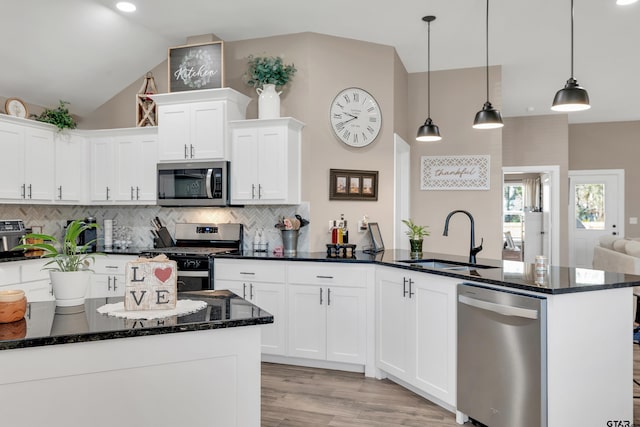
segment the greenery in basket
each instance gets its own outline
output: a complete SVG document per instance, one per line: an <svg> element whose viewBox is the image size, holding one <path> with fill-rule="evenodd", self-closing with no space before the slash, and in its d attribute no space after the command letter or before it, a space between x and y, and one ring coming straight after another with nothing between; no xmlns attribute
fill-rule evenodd
<svg viewBox="0 0 640 427"><path fill-rule="evenodd" d="M26 234L23 238L24 243L13 248L13 250L25 249L26 250L44 250L43 258L53 258L45 266L56 264L45 269L63 272L77 271L90 270L90 260L95 260L94 256L97 253L87 253L87 251L96 240L95 239L83 245L78 245L77 241L80 235L86 230L99 227L97 223L86 223L80 220L74 220L67 226L65 235L62 241L59 241L53 236L45 234L33 233ZM42 243L26 243L27 239L33 239L42 241Z"/></svg>
<svg viewBox="0 0 640 427"><path fill-rule="evenodd" d="M53 124L61 131L66 128L70 129L74 129L78 126L70 114L68 109L66 106L69 102L60 100L58 108L52 109L46 109L38 116L36 118L37 121Z"/></svg>
<svg viewBox="0 0 640 427"><path fill-rule="evenodd" d="M406 231L407 236L412 240L421 240L425 236L429 236L430 232L427 230L428 226L422 226L414 224L412 220L408 219L409 220L402 220L403 223L408 227L408 231Z"/></svg>
<svg viewBox="0 0 640 427"><path fill-rule="evenodd" d="M278 57L255 57L250 54L248 63L249 68L245 75L246 83L253 87L260 87L266 84L274 84L277 88L286 85L293 76L297 70L293 64L287 65L283 63L282 58Z"/></svg>

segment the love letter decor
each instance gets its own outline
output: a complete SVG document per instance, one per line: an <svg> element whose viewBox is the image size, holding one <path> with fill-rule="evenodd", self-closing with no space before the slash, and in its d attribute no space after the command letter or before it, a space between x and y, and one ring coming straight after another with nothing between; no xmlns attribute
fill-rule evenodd
<svg viewBox="0 0 640 427"><path fill-rule="evenodd" d="M125 310L129 311L148 310L164 310L175 309L177 300L177 265L175 261L169 260L164 254L151 259L141 258L127 263L125 274Z"/></svg>

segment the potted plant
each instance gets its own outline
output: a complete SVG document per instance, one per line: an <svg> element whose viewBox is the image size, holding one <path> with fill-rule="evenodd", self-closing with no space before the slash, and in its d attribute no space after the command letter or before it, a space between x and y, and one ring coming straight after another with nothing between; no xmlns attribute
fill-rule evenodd
<svg viewBox="0 0 640 427"><path fill-rule="evenodd" d="M284 64L281 57L255 57L250 54L248 63L249 67L245 75L245 80L248 85L254 87L259 95L258 104L258 114L260 119L275 118L280 117L280 97L281 91L277 92L276 89L285 86L293 76L297 70L293 64Z"/></svg>
<svg viewBox="0 0 640 427"><path fill-rule="evenodd" d="M36 117L37 121L53 124L61 131L66 128L70 129L74 129L78 126L70 114L68 109L66 106L69 102L60 100L58 108L52 109L45 109L40 115Z"/></svg>
<svg viewBox="0 0 640 427"><path fill-rule="evenodd" d="M95 223L86 223L80 220L74 220L67 226L65 234L61 242L52 235L33 233L26 234L23 238L24 243L12 249L39 250L45 251L41 258L52 258L45 265L45 269L50 270L50 277L57 306L71 306L83 304L92 271L90 267L96 253L86 253L95 241L95 239L79 246L77 240L84 231L99 226ZM26 243L27 239L32 239L43 243Z"/></svg>
<svg viewBox="0 0 640 427"><path fill-rule="evenodd" d="M428 226L423 226L417 225L413 223L412 218L407 220L401 220L408 228L408 232L407 230L406 233L410 240L411 252L414 253L422 253L423 238L430 235L429 231L427 230Z"/></svg>

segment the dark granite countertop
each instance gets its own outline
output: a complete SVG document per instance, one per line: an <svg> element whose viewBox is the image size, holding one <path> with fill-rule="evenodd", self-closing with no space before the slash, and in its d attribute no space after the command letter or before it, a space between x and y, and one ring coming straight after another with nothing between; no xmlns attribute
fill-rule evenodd
<svg viewBox="0 0 640 427"><path fill-rule="evenodd" d="M98 247L97 252L106 254L123 255L129 255L136 256L140 255L144 251L152 250L154 248L146 247L137 247L117 248L113 247L109 248L102 247ZM36 259L41 258L38 256L30 256L12 253L4 257L0 257L0 263L4 262L21 261Z"/></svg>
<svg viewBox="0 0 640 427"><path fill-rule="evenodd" d="M87 299L84 306L68 307L56 307L54 301L29 303L25 318L16 322L0 324L0 350L113 339L152 335L177 333L202 330L248 326L262 324L273 323L273 316L267 312L229 291L209 291L185 292L178 294L178 299L200 300L207 303L207 307L195 313L153 320L136 320L119 318L98 313L97 309L103 305L122 301L123 297Z"/></svg>
<svg viewBox="0 0 640 427"><path fill-rule="evenodd" d="M421 266L416 264L408 250L387 250L376 254L368 254L356 250L353 257L328 257L326 252L298 252L296 257L275 256L270 254L216 255L217 258L253 259L272 260L350 263L370 263L395 267L406 270L429 273L464 280L501 286L512 289L519 289L547 294L560 294L640 286L640 276L580 268L551 266L546 275L537 276L533 264L515 261L483 259L479 258L477 264L488 268L471 268L467 270L446 270ZM420 259L433 259L464 264L468 262L468 258L459 256L424 251Z"/></svg>

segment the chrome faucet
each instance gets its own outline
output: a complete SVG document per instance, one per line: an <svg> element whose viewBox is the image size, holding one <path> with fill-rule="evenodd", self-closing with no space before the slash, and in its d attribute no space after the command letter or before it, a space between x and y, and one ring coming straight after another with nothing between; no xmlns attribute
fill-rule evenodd
<svg viewBox="0 0 640 427"><path fill-rule="evenodd" d="M445 225L444 229L443 236L448 236L449 221L452 216L457 213L462 213L466 215L469 219L471 228L470 233L470 242L469 263L474 264L476 263L476 254L480 252L483 248L483 238L481 238L481 243L479 247L475 247L475 232L474 219L472 215L467 211L463 210L454 210L448 214L445 221Z"/></svg>

